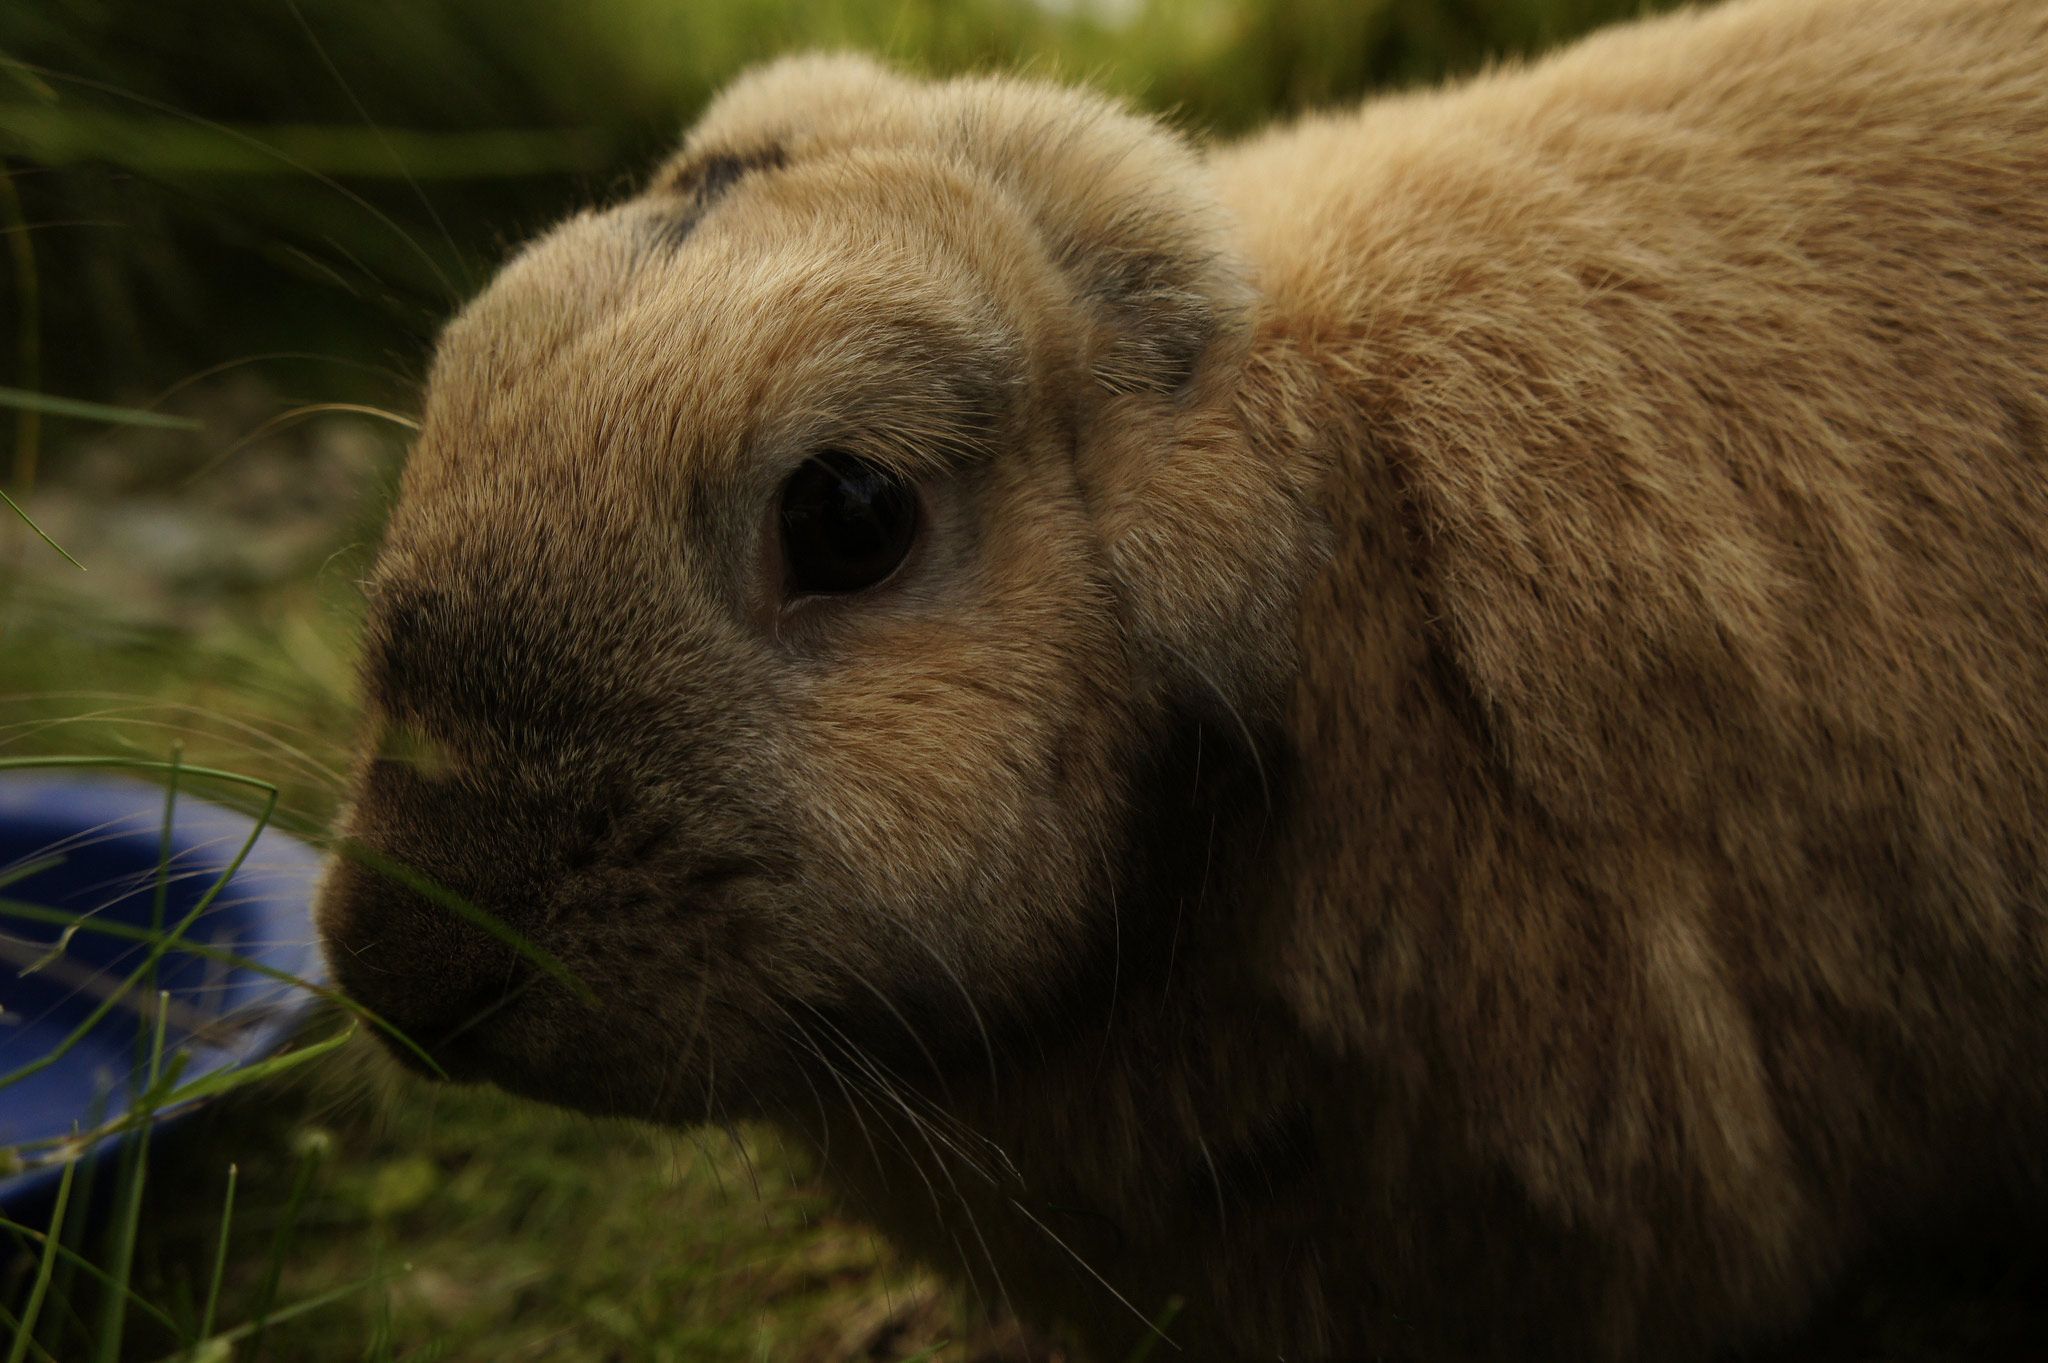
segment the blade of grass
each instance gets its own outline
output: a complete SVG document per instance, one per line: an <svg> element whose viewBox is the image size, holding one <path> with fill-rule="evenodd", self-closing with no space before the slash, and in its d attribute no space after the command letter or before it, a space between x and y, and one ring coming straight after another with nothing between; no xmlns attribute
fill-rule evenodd
<svg viewBox="0 0 2048 1363"><path fill-rule="evenodd" d="M295 421L325 412L341 412L369 416L384 420L416 433L421 429L417 421L386 409L358 403L324 402L300 405L270 418L208 460L185 478L183 485L190 486L209 476L241 450Z"/></svg>
<svg viewBox="0 0 2048 1363"><path fill-rule="evenodd" d="M286 0L288 8L325 66L356 110L363 122L385 150L391 162L403 177L439 232L451 255L460 258L460 249L441 215L386 134L348 81L295 0Z"/></svg>
<svg viewBox="0 0 2048 1363"><path fill-rule="evenodd" d="M123 90L118 93L169 116L143 117L75 108L36 109L18 105L5 109L4 130L44 165L106 160L153 176L234 175L240 176L305 175L325 184L330 177L470 180L588 170L602 162L606 149L600 136L584 129L368 130L347 125L295 123L218 123ZM102 88L80 77L44 72L89 88Z"/></svg>
<svg viewBox="0 0 2048 1363"><path fill-rule="evenodd" d="M152 1063L157 1069L148 1090L149 1098L154 1109L159 1112L167 1105L168 1098L177 1091L179 1081L189 1067L192 1055L189 1050L181 1048L171 1055L167 1063L159 1058Z"/></svg>
<svg viewBox="0 0 2048 1363"><path fill-rule="evenodd" d="M61 1363L48 1349L38 1342L31 1340L29 1346L34 1352L36 1363ZM19 1332L21 1321L7 1310L4 1305L0 1305L0 1326L12 1331Z"/></svg>
<svg viewBox="0 0 2048 1363"><path fill-rule="evenodd" d="M222 373L245 366L283 360L317 361L332 365L355 369L403 382L405 377L392 368L342 356L313 351L270 351L242 356L215 364L191 373L157 393L144 405L145 409L155 409L186 388Z"/></svg>
<svg viewBox="0 0 2048 1363"><path fill-rule="evenodd" d="M274 1238L254 1310L247 1329L253 1334L251 1363L261 1358L266 1330L273 1320L273 1310L283 1269L305 1200L310 1191L325 1152L324 1142L314 1141L306 1144L292 1190Z"/></svg>
<svg viewBox="0 0 2048 1363"><path fill-rule="evenodd" d="M169 1092L163 1106L176 1106L210 1097L290 1071L337 1050L351 1041L358 1032L352 1024L347 1030L299 1049L258 1062L215 1072Z"/></svg>
<svg viewBox="0 0 2048 1363"><path fill-rule="evenodd" d="M199 420L81 400L59 397L14 387L0 386L0 405L18 410L117 424L186 431L197 431L203 428Z"/></svg>
<svg viewBox="0 0 2048 1363"><path fill-rule="evenodd" d="M54 1064L78 1045L134 985L155 969L156 964L210 908L240 868L274 814L280 796L278 788L269 782L209 768L183 767L174 763L121 758L64 757L46 758L0 759L0 769L121 767L132 770L182 771L264 789L266 805L231 861L177 926L152 945L144 962L103 1000L63 1042L36 1061L29 1062L0 1078L0 1090Z"/></svg>
<svg viewBox="0 0 2048 1363"><path fill-rule="evenodd" d="M151 905L151 931L154 936L162 936L168 899L170 870L173 853L173 835L180 773L183 763L183 743L173 742L171 749L171 764L164 790L163 813L159 831L158 851ZM158 959L152 958L147 963L147 973L141 987L147 995L158 995ZM148 1034L138 1030L138 1060L147 1059ZM155 1075L152 1069L149 1083L154 1084Z"/></svg>
<svg viewBox="0 0 2048 1363"><path fill-rule="evenodd" d="M587 1005L594 1007L599 1003L595 992L556 958L514 930L493 915L423 875L369 847L351 839L336 838L332 848L337 854L362 863L395 883L447 909L501 941L549 974Z"/></svg>
<svg viewBox="0 0 2048 1363"><path fill-rule="evenodd" d="M40 1058L26 1063L0 1077L0 1091L53 1066L87 1037L114 1008L121 1005L129 992L139 983L150 968L150 962L146 960L135 971L107 990L105 997L65 1039Z"/></svg>
<svg viewBox="0 0 2048 1363"><path fill-rule="evenodd" d="M370 1339L362 1355L363 1363L391 1363L394 1349L392 1324L391 1293L387 1290L380 1294L370 1314ZM389 1247L388 1236L380 1226L374 1253L373 1272L382 1270Z"/></svg>
<svg viewBox="0 0 2048 1363"><path fill-rule="evenodd" d="M39 278L32 239L18 193L4 165L0 165L0 209L4 209L13 260L17 309L16 381L24 391L38 391L41 383L41 325ZM41 412L25 406L17 408L12 480L16 489L25 495L33 489L37 471Z"/></svg>
<svg viewBox="0 0 2048 1363"><path fill-rule="evenodd" d="M152 931L159 934L163 931L168 895L173 833L180 771L183 765L183 743L173 743L168 782L165 786L164 810L159 839L159 855L153 890L151 922Z"/></svg>
<svg viewBox="0 0 2048 1363"><path fill-rule="evenodd" d="M198 1329L198 1341L211 1340L220 1295L225 1273L233 1210L238 1181L238 1166L230 1162L213 1265L207 1294Z"/></svg>
<svg viewBox="0 0 2048 1363"><path fill-rule="evenodd" d="M200 1347L211 1345L232 1345L258 1331L325 1307L374 1286L411 1272L410 1263L391 1269L378 1271L358 1281L317 1295L271 1313L267 1318L252 1320L216 1336L198 1342ZM169 1355L156 1363L180 1363L179 1355Z"/></svg>
<svg viewBox="0 0 2048 1363"><path fill-rule="evenodd" d="M115 1007L123 1005L129 992L153 972L161 958L172 950L186 948L181 937L206 910L240 863L239 855L234 865L220 877L197 906L168 933L153 936L152 945L143 962L119 983L106 989L104 998L83 1021L59 1044L37 1060L29 1062L0 1077L0 1090L54 1065L79 1044Z"/></svg>
<svg viewBox="0 0 2048 1363"><path fill-rule="evenodd" d="M74 1297L74 1289L80 1272L97 1275L100 1271L82 1256L60 1248L62 1258L53 1282L53 1300L62 1304L63 1318L54 1322L53 1343L62 1347L70 1337L78 1341L77 1353L89 1346L90 1332L81 1310ZM83 1167L75 1182L70 1213L62 1233L67 1244L84 1244L93 1224L105 1161L93 1158L82 1161ZM88 1113L90 1123L96 1123L104 1117L104 1095L98 1096Z"/></svg>
<svg viewBox="0 0 2048 1363"><path fill-rule="evenodd" d="M48 535L4 489L0 489L0 502L4 502L25 525L52 549L80 570L85 571L85 566Z"/></svg>
<svg viewBox="0 0 2048 1363"><path fill-rule="evenodd" d="M48 84L23 68L19 61L0 51L0 70L7 70L32 97L46 103L55 103L58 98L57 92Z"/></svg>
<svg viewBox="0 0 2048 1363"><path fill-rule="evenodd" d="M57 1258L56 1250L76 1168L76 1162L66 1165L61 1177L51 1218L51 1230L45 1238L44 1252L38 1264L36 1279L16 1332L6 1363L23 1363L32 1340L36 1323L45 1300Z"/></svg>
<svg viewBox="0 0 2048 1363"><path fill-rule="evenodd" d="M248 134L120 86L25 63L0 53L0 66L16 68L36 78L45 77L95 91L112 98L126 100L164 116L206 128L285 164L337 193L386 227L425 264L451 301L460 295L431 253L393 219L369 201L330 176Z"/></svg>
<svg viewBox="0 0 2048 1363"><path fill-rule="evenodd" d="M60 1260L59 1276L63 1268L81 1271L104 1287L111 1289L114 1285L111 1276L92 1262L90 1258L55 1239L48 1233L0 1216L0 1230L44 1247L46 1253L53 1248ZM170 1315L131 1288L130 1305L151 1317L168 1330L177 1331L176 1323ZM83 1197L82 1193L72 1198L74 1213ZM63 1293L53 1288L52 1300L62 1300ZM87 1175L90 1176L90 1159L73 1162L87 1165Z"/></svg>
<svg viewBox="0 0 2048 1363"><path fill-rule="evenodd" d="M38 975L82 997L102 997L111 987L102 968L80 964L66 954L67 935L56 942L25 945L0 936L0 965L13 967L19 977ZM215 1017L190 1005L173 1001L168 1010L171 1021L181 1034L223 1044L223 1030ZM147 1018L148 1005L123 998L122 1004Z"/></svg>
<svg viewBox="0 0 2048 1363"><path fill-rule="evenodd" d="M146 1092L150 1102L74 1135L29 1142L13 1148L17 1151L60 1150L75 1144L83 1147L148 1126L160 1114L241 1088L302 1066L340 1049L356 1036L353 1024L348 1030L305 1047L255 1063L235 1066L208 1074L180 1087L176 1083L190 1060L189 1053L179 1052L165 1070L166 1080Z"/></svg>
<svg viewBox="0 0 2048 1363"><path fill-rule="evenodd" d="M125 756L62 755L12 758L0 758L0 770L77 769L111 768L154 773L169 772L173 766L172 762ZM188 775L253 788L266 794L265 808L258 818L258 832L271 821L279 795L278 787L273 782L221 769L179 763L177 769Z"/></svg>
<svg viewBox="0 0 2048 1363"><path fill-rule="evenodd" d="M61 855L53 855L36 860L23 863L9 870L0 873L0 888L5 888L39 874L44 871L63 865L67 859Z"/></svg>
<svg viewBox="0 0 2048 1363"><path fill-rule="evenodd" d="M143 1196L146 1184L152 1127L154 1078L160 1068L166 1023L160 1008L152 1040L148 1069L153 1084L140 1095L131 1116L140 1118L134 1137L123 1150L122 1177L118 1186L119 1212L114 1228L114 1241L109 1275L115 1289L107 1296L101 1315L94 1363L118 1363L127 1317L135 1247L139 1233Z"/></svg>

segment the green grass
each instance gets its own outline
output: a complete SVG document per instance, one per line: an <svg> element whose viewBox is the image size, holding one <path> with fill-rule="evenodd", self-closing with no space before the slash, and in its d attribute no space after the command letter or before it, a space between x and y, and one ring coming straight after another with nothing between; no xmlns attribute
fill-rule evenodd
<svg viewBox="0 0 2048 1363"><path fill-rule="evenodd" d="M272 1093L260 1113L224 1109L175 1139L155 1177L179 1189L156 1202L135 1278L148 1296L178 1302L202 1297L193 1266L211 1262L229 1161L240 1169L237 1206L220 1292L219 1320L247 1325L294 1304L363 1288L265 1329L262 1354L278 1359L389 1357L511 1358L545 1343L547 1358L782 1359L891 1293L905 1305L931 1300L931 1287L896 1265L859 1227L834 1218L825 1199L767 1138L742 1146L718 1132L693 1142L531 1109L489 1092L456 1090L394 1098L362 1054ZM176 1342L151 1329L160 1352Z"/></svg>
<svg viewBox="0 0 2048 1363"><path fill-rule="evenodd" d="M928 74L996 67L1095 81L1207 137L1527 51L1638 7L1634 0L1149 0L1124 22L1012 0L587 0L186 0L16 0L0 8L0 407L10 434L0 491L32 508L53 483L114 509L234 491L344 406L395 415L374 480L387 490L434 328L512 244L569 209L629 187L723 82L745 64L796 48L858 46ZM994 1357L1007 1337L834 1208L808 1171L765 1130L671 1134L539 1110L492 1093L402 1080L361 1030L330 1053L351 1020L332 1012L299 1042L310 1064L230 1075L195 1116L108 1162L72 1166L54 1222L0 1233L0 1360L710 1360ZM376 536L381 498L373 493L320 553L286 574L185 598L136 579L134 600L83 591L118 568L63 532L46 544L0 508L0 759L71 754L122 761L192 788L197 767L236 773L283 826L318 838L335 813L353 718L354 585ZM177 1096L176 1047L155 1051L143 1111ZM242 373L261 375L255 414L216 401ZM79 553L83 578L60 575L56 546Z"/></svg>

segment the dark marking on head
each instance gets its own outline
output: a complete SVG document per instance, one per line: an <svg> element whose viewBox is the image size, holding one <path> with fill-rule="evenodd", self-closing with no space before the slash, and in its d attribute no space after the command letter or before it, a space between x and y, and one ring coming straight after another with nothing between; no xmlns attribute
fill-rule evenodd
<svg viewBox="0 0 2048 1363"><path fill-rule="evenodd" d="M787 163L787 155L781 144L772 142L747 152L720 151L696 157L666 173L650 187L650 196L658 202L665 197L672 201L654 223L661 244L674 248L686 240L701 219L738 182L753 172L783 168Z"/></svg>
<svg viewBox="0 0 2048 1363"><path fill-rule="evenodd" d="M758 170L781 169L786 163L786 154L780 144L771 143L747 153L715 153L686 170L676 190L691 192L700 206L706 206L715 201L748 173Z"/></svg>

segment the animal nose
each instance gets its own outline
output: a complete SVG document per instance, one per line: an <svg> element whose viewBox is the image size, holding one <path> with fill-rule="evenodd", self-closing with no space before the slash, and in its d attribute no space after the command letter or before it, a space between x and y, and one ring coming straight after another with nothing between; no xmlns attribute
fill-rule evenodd
<svg viewBox="0 0 2048 1363"><path fill-rule="evenodd" d="M531 974L513 949L455 911L399 879L406 873L382 856L345 848L330 866L317 913L331 973L346 994L373 1014L389 1050L408 1066L423 1073L462 1077L473 1070L492 1022L530 982Z"/></svg>

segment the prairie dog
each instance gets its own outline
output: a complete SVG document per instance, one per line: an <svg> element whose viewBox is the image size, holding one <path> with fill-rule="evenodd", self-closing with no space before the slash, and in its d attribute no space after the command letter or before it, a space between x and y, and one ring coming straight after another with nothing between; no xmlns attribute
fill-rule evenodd
<svg viewBox="0 0 2048 1363"><path fill-rule="evenodd" d="M1740 0L1608 31L1541 63L1300 123L1209 154L1091 94L994 76L923 85L851 56L793 57L742 78L638 197L567 222L522 252L446 330L389 538L367 587L366 728L346 837L462 896L531 944L526 954L357 857L333 864L320 909L336 976L452 1071L556 1102L672 1123L764 1116L811 1144L854 1204L913 1249L1115 1360L1175 1296L1185 1358L1695 1359L1792 1330L1854 1261L1984 1204L2038 1216L2048 1153L2048 9L2035 0Z"/></svg>

